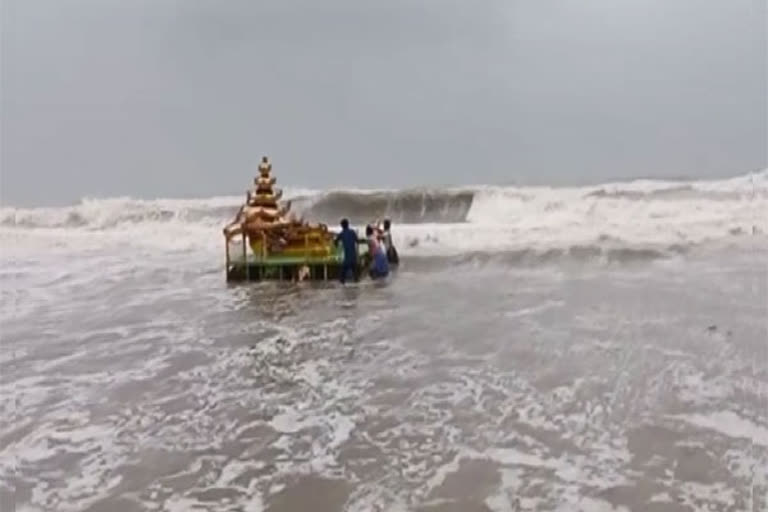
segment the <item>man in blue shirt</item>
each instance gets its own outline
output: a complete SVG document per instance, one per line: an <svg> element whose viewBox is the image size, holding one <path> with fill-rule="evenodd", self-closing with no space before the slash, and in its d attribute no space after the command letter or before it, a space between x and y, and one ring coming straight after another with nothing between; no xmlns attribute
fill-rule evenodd
<svg viewBox="0 0 768 512"><path fill-rule="evenodd" d="M344 250L344 259L342 265L340 279L342 283L345 283L347 274L351 271L356 282L359 278L357 269L358 243L358 238L356 232L349 228L349 221L345 218L341 220L342 231L335 237L335 244L341 242Z"/></svg>

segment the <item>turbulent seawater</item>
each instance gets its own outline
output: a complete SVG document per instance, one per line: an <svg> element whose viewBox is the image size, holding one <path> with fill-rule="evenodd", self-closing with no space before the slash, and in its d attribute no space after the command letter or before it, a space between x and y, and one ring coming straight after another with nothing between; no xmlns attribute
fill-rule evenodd
<svg viewBox="0 0 768 512"><path fill-rule="evenodd" d="M358 224L391 215L403 266L384 284L225 284L221 227L236 211L240 198L193 200L88 200L67 208L3 209L0 213L2 320L0 446L0 509L23 511L503 511L762 511L768 509L768 172L710 183L641 181L580 188L493 188L393 191L293 191L294 209L334 226L342 214Z"/></svg>

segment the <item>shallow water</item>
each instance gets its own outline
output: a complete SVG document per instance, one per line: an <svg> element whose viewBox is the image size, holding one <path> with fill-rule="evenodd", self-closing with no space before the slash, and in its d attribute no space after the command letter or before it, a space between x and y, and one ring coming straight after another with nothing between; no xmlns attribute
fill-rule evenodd
<svg viewBox="0 0 768 512"><path fill-rule="evenodd" d="M467 258L451 260L404 259L403 268L384 285L227 285L213 253L171 247L162 252L112 244L61 248L22 257L8 244L2 272L2 414L0 418L0 508L7 510L120 511L156 510L287 511L366 511L679 510L756 511L768 508L768 333L766 329L767 282L765 238L757 237L755 243L706 247L666 258L636 261L556 261L533 264L502 258Z"/></svg>

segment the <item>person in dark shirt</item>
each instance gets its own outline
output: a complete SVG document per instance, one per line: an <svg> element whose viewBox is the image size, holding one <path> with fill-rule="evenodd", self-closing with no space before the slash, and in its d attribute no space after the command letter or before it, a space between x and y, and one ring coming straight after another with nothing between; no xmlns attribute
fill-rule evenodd
<svg viewBox="0 0 768 512"><path fill-rule="evenodd" d="M342 265L340 279L342 283L345 283L347 275L351 271L356 282L358 279L357 265L358 249L358 238L356 232L349 228L349 221L345 218L341 220L342 231L336 235L335 244L341 243L344 251L344 259Z"/></svg>
<svg viewBox="0 0 768 512"><path fill-rule="evenodd" d="M387 259L389 264L395 266L399 265L399 256L396 249L393 244L392 240L391 229L391 222L389 219L385 219L383 223L383 239L386 252Z"/></svg>

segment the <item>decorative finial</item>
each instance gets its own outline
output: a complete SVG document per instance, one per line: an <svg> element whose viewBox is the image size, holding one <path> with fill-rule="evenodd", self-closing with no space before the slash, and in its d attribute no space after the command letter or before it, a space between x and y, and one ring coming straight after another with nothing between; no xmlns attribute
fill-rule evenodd
<svg viewBox="0 0 768 512"><path fill-rule="evenodd" d="M261 162L259 166L259 171L262 176L266 177L270 174L271 170L271 164L268 160L268 156L263 156Z"/></svg>

